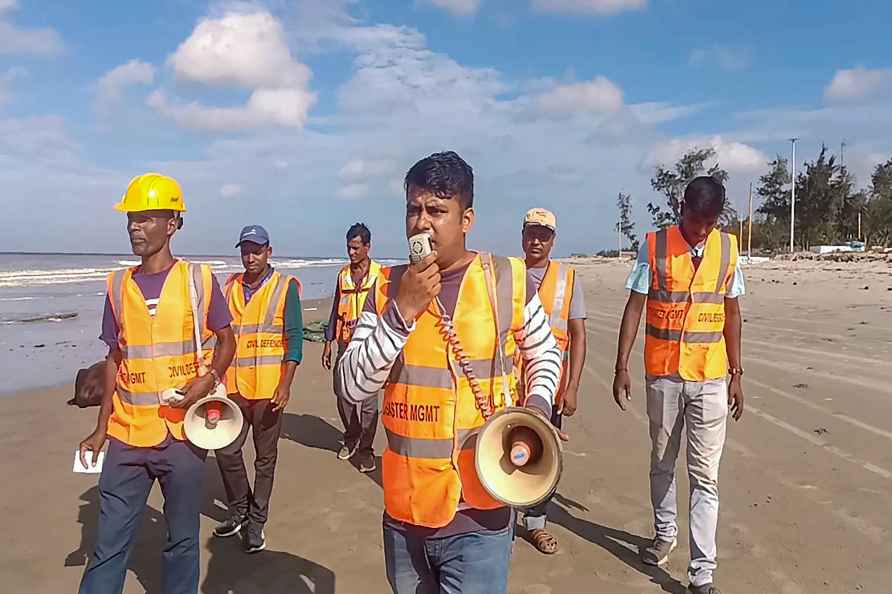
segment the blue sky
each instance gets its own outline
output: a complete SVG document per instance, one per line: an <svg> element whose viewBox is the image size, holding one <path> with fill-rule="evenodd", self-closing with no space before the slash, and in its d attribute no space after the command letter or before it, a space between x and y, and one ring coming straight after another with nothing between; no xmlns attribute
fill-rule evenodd
<svg viewBox="0 0 892 594"><path fill-rule="evenodd" d="M615 197L620 190L631 192L640 233L650 227L644 204L656 198L648 184L655 165L670 162L692 146L713 146L730 175L729 192L738 207L744 205L746 189L776 152L789 153L788 136L798 136L797 161L813 159L823 141L835 150L846 140L846 162L864 185L874 165L892 156L892 47L888 34L892 3L878 1L808 3L786 0L734 3L681 0L281 0L231 3L169 0L135 3L0 0L0 176L11 220L0 250L59 251L128 251L122 217L111 209L132 175L154 169L180 178L190 212L174 246L182 253L229 253L240 226L256 222L269 227L277 252L292 255L339 255L347 226L360 219L370 224L377 253L392 256L404 252L401 177L416 159L438 150L457 149L476 170L478 219L470 246L510 254L519 250L519 222L526 208L545 205L558 215L558 253L588 252L614 245Z"/></svg>

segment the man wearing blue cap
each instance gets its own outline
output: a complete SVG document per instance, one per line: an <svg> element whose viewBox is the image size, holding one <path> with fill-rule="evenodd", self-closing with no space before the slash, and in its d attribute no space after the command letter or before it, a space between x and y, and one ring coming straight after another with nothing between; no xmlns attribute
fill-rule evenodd
<svg viewBox="0 0 892 594"><path fill-rule="evenodd" d="M236 336L236 354L226 374L227 394L241 409L245 420L240 436L229 446L215 452L227 495L231 517L216 527L215 536L228 537L242 532L244 548L249 553L261 551L266 547L263 527L267 519L277 455L277 445L281 429L282 411L288 403L294 375L302 357L303 329L299 281L275 271L269 263L272 252L268 232L258 224L244 227L237 242L245 272L231 275L224 290L233 320L232 326ZM248 479L242 452L249 428L253 428L253 438L256 451L254 488L252 492Z"/></svg>

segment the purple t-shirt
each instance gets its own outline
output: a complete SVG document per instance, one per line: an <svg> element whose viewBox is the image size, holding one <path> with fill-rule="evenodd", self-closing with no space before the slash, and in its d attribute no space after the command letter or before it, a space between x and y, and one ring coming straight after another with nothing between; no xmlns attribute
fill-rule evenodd
<svg viewBox="0 0 892 594"><path fill-rule="evenodd" d="M139 288L145 300L150 316L154 316L157 308L163 286L171 268L164 271L152 274L146 274L139 271L133 273L132 278ZM207 327L212 331L218 331L231 324L232 318L216 277L212 274L212 280L211 299L208 314ZM100 339L108 345L111 350L117 348L119 327L111 303L110 298L107 294L105 302Z"/></svg>

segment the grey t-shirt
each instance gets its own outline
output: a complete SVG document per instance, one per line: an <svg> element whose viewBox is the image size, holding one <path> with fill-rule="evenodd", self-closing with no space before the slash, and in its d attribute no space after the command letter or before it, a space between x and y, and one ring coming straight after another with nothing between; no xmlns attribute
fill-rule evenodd
<svg viewBox="0 0 892 594"><path fill-rule="evenodd" d="M573 284L569 312L569 319L587 319L584 295L581 283L577 278ZM527 268L527 275L530 282L538 289L541 285L547 270L547 266L539 268Z"/></svg>

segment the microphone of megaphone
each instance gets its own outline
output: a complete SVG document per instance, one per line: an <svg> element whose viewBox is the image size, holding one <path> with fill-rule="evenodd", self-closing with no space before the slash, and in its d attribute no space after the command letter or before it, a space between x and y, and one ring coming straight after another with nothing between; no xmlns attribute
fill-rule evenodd
<svg viewBox="0 0 892 594"><path fill-rule="evenodd" d="M216 450L224 448L234 442L241 432L244 421L241 410L237 404L228 398L222 385L218 386L212 393L200 399L189 407L185 415L183 427L187 439L197 447L208 450Z"/></svg>
<svg viewBox="0 0 892 594"><path fill-rule="evenodd" d="M495 499L513 507L531 507L547 499L556 489L562 473L562 445L557 433L547 419L529 409L516 407L499 410L489 418L478 434L475 452L475 464L479 480L486 491Z"/></svg>

